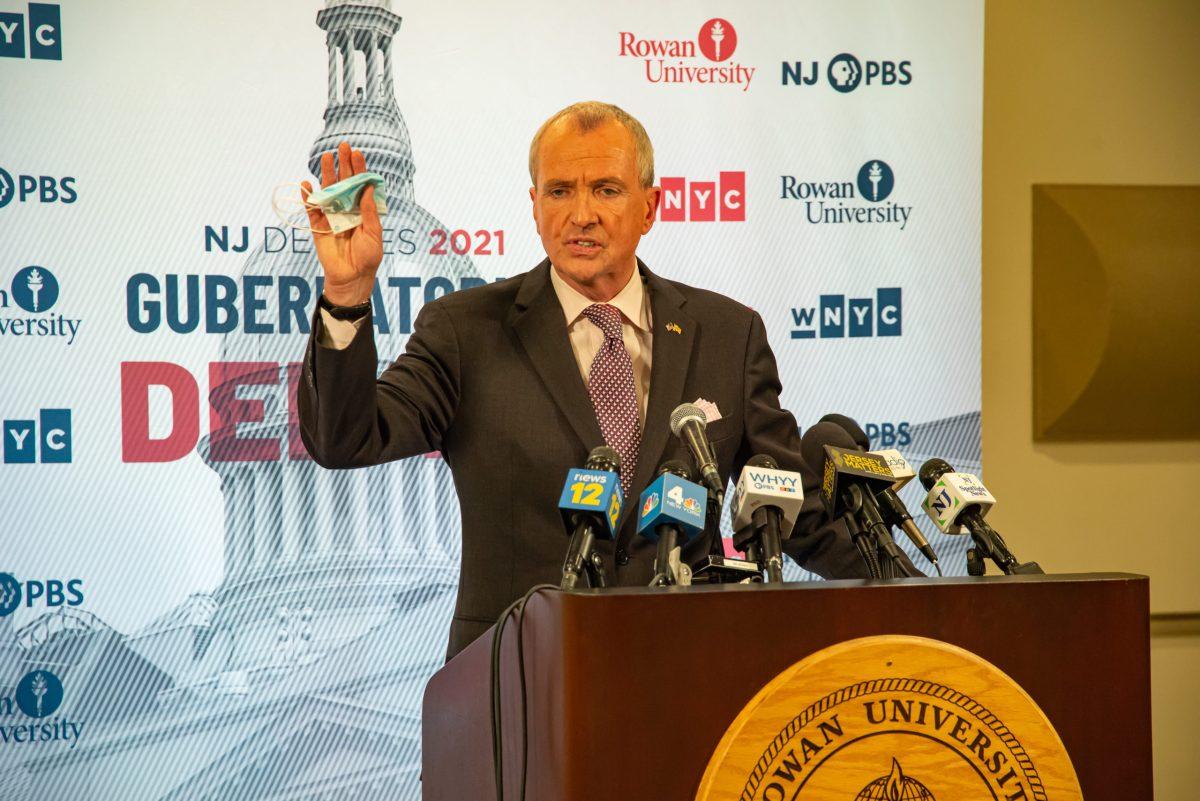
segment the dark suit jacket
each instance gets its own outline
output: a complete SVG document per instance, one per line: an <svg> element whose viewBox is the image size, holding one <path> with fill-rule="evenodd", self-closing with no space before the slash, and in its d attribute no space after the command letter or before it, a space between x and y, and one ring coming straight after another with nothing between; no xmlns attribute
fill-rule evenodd
<svg viewBox="0 0 1200 801"><path fill-rule="evenodd" d="M536 583L559 583L568 539L556 504L568 469L582 466L591 448L605 444L568 338L564 314L549 279L548 259L531 271L500 282L449 294L423 306L405 351L378 379L372 325L366 323L346 350L318 345L320 317L316 315L306 354L299 398L300 429L308 450L320 465L332 468L361 467L440 449L452 471L462 514L462 571L449 648L451 657L493 624L507 605ZM687 458L685 449L669 432L669 414L678 404L702 397L716 403L723 416L707 428L723 477L736 476L752 454L769 454L781 467L804 474L805 507L785 550L803 566L825 577L865 577L860 558L841 524L825 525L815 474L801 461L799 429L793 416L780 408L778 370L759 314L727 297L657 277L639 261L653 315L652 374L640 456L617 540L597 543L613 585L645 585L651 580L655 546L635 535L636 498L666 458ZM684 557L703 557L718 532L711 528L689 544Z"/></svg>

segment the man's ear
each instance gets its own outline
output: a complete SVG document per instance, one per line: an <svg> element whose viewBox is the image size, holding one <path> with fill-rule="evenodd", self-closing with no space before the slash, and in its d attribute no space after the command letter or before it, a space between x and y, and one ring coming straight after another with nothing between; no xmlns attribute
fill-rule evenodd
<svg viewBox="0 0 1200 801"><path fill-rule="evenodd" d="M661 188L656 186L645 189L646 201L646 216L643 221L642 232L643 235L650 231L656 219L658 206L661 198Z"/></svg>
<svg viewBox="0 0 1200 801"><path fill-rule="evenodd" d="M538 223L538 210L536 192L536 187L530 187L529 192L531 203L531 210L533 218L540 233L540 226Z"/></svg>

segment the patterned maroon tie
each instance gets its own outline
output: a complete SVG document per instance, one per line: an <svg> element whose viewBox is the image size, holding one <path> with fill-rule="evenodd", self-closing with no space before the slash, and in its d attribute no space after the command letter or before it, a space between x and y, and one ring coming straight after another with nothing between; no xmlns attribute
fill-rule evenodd
<svg viewBox="0 0 1200 801"><path fill-rule="evenodd" d="M603 332L604 340L591 365L588 382L588 390L606 444L616 450L622 458L621 479L623 490L628 497L637 462L641 435L638 418L638 402L631 359L623 341L620 310L608 304L593 304L581 312Z"/></svg>

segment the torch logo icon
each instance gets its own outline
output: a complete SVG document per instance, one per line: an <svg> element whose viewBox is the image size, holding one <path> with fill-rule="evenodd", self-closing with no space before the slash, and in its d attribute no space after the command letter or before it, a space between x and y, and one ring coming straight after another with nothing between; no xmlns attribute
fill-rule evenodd
<svg viewBox="0 0 1200 801"><path fill-rule="evenodd" d="M44 284L41 273L34 267L26 279L26 285L31 294L33 307L33 311L40 311L39 306L39 295Z"/></svg>
<svg viewBox="0 0 1200 801"><path fill-rule="evenodd" d="M894 174L890 166L884 161L874 159L863 164L857 174L857 185L859 192L865 200L873 202L880 202L886 199L892 192L894 188Z"/></svg>
<svg viewBox="0 0 1200 801"><path fill-rule="evenodd" d="M872 200L878 201L878 186L882 175L882 171L877 161L871 165L868 174L868 179L872 187Z"/></svg>
<svg viewBox="0 0 1200 801"><path fill-rule="evenodd" d="M63 701L63 686L58 677L50 671L39 669L26 674L17 684L15 698L17 705L24 714L33 718L43 718L56 712Z"/></svg>
<svg viewBox="0 0 1200 801"><path fill-rule="evenodd" d="M709 20L702 25L698 38L699 49L710 61L719 62L729 59L735 51L738 40L736 31L729 21L719 18Z"/></svg>
<svg viewBox="0 0 1200 801"><path fill-rule="evenodd" d="M710 29L710 37L714 43L715 51L714 61L721 61L721 43L724 39L724 28L719 21L715 21Z"/></svg>
<svg viewBox="0 0 1200 801"><path fill-rule="evenodd" d="M11 287L11 296L20 307L28 312L35 313L47 311L57 302L59 294L59 284L52 272L44 267L35 265L24 268L15 274Z"/></svg>
<svg viewBox="0 0 1200 801"><path fill-rule="evenodd" d="M34 673L33 681L31 683L31 691L36 699L36 717L43 717L43 699L47 692L47 682L43 673Z"/></svg>

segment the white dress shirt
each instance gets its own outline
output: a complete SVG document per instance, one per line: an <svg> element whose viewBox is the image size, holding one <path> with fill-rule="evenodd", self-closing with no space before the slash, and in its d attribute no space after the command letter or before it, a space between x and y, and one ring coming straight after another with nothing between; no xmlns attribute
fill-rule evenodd
<svg viewBox="0 0 1200 801"><path fill-rule="evenodd" d="M635 388L637 392L640 424L644 427L651 374L652 344L652 321L651 304L639 271L635 268L627 284L609 303L621 312L623 341L632 363ZM582 315L583 310L594 303L566 283L552 266L550 272L551 283L564 313L570 344L585 385L590 373L591 365L605 338L600 328ZM347 347L366 320L366 315L352 321L333 318L323 307L320 312L324 327L317 341L323 346L340 350Z"/></svg>

